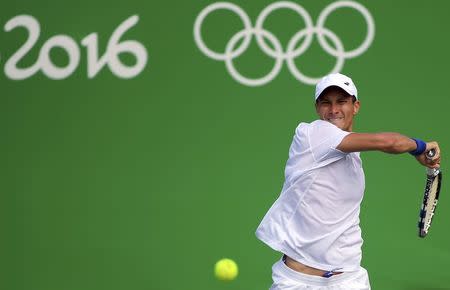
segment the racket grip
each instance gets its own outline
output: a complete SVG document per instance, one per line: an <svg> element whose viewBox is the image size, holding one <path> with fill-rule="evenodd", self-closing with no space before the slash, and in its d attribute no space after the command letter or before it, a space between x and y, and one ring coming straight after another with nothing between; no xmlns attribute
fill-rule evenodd
<svg viewBox="0 0 450 290"><path fill-rule="evenodd" d="M435 168L427 168L426 171L428 176L437 176L439 174L440 170Z"/></svg>
<svg viewBox="0 0 450 290"><path fill-rule="evenodd" d="M432 149L427 152L426 153L427 158L431 159L432 158L434 157L436 153L435 149Z"/></svg>
<svg viewBox="0 0 450 290"><path fill-rule="evenodd" d="M435 168L427 168L427 175L431 176L435 176L439 174L440 170ZM426 157L431 160L435 155L436 154L436 150L434 149L432 149L427 152L426 153Z"/></svg>

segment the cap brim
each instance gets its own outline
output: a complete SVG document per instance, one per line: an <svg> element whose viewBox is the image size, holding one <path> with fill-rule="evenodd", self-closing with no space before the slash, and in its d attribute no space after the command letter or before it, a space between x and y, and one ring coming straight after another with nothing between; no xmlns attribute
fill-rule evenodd
<svg viewBox="0 0 450 290"><path fill-rule="evenodd" d="M322 95L324 91L331 87L337 87L341 89L347 93L351 96L353 96L357 99L358 99L349 89L338 84L332 83L325 87L316 95L315 100L316 100Z"/></svg>

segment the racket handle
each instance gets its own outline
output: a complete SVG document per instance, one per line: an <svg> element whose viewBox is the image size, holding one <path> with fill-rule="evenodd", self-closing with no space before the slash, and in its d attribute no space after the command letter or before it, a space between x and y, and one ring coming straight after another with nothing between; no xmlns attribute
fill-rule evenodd
<svg viewBox="0 0 450 290"><path fill-rule="evenodd" d="M426 155L428 159L432 159L435 155L436 153L435 149L433 149L429 150L427 153L426 151Z"/></svg>
<svg viewBox="0 0 450 290"><path fill-rule="evenodd" d="M439 174L440 170L435 168L427 168L427 175L431 176L435 176ZM434 149L432 149L427 152L426 153L426 157L431 160L435 155L436 154L436 150Z"/></svg>
<svg viewBox="0 0 450 290"><path fill-rule="evenodd" d="M433 168L426 168L426 172L428 176L437 176L439 174L440 170L441 169Z"/></svg>

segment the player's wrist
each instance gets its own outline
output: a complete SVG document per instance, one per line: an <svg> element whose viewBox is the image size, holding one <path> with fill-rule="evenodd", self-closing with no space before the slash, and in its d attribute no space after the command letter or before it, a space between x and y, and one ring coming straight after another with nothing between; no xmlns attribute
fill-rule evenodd
<svg viewBox="0 0 450 290"><path fill-rule="evenodd" d="M427 145L425 144L427 143L422 140L417 138L411 138L416 144L416 149L409 151L410 154L414 156L418 156L424 153L426 149Z"/></svg>

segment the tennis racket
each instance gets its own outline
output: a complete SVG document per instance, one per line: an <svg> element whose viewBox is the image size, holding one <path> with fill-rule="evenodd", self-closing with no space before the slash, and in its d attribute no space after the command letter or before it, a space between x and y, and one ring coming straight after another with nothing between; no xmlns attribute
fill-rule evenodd
<svg viewBox="0 0 450 290"><path fill-rule="evenodd" d="M435 169L427 168L427 173L426 184L421 209L419 215L419 221L418 225L419 229L419 236L422 238L426 237L428 233L431 226L432 220L434 216L438 201L441 185L442 178L442 174L440 169ZM426 153L427 158L432 158L436 153L434 148Z"/></svg>

